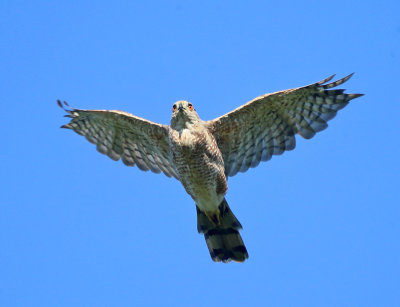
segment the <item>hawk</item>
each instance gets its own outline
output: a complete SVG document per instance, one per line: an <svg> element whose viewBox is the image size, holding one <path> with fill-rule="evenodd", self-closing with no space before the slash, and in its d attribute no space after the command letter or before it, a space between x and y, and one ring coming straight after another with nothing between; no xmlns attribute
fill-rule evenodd
<svg viewBox="0 0 400 307"><path fill-rule="evenodd" d="M196 204L198 233L203 233L212 259L217 262L244 261L248 258L248 252L238 231L242 226L231 210L225 198L228 189L227 178L255 167L262 161L268 161L273 156L295 148L295 135L298 134L306 139L312 138L316 133L325 129L329 120L352 99L362 96L362 94L345 94L343 89L331 89L347 81L353 74L328 84L334 75L319 82L306 86L263 95L218 118L208 121L201 120L193 105L187 101L179 101L173 104L171 121L169 126L152 122L121 111L71 109L66 102L56 101L67 112L65 116L71 118L70 122L62 127L71 129L97 146L97 150L116 161L120 159L128 166L137 166L141 170L161 173L179 180Z"/></svg>

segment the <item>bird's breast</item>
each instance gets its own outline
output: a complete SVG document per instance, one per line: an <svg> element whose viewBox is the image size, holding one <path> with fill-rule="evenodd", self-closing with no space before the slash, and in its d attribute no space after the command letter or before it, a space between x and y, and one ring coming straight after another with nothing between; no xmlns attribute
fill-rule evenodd
<svg viewBox="0 0 400 307"><path fill-rule="evenodd" d="M206 131L199 129L199 131L192 131L188 129L180 131L176 131L170 134L170 144L174 163L179 175L180 179L186 190L192 197L201 210L211 211L215 210L222 200L221 198L225 194L227 189L226 180L224 173L224 165L221 154L215 141L211 134Z"/></svg>
<svg viewBox="0 0 400 307"><path fill-rule="evenodd" d="M173 156L176 163L181 165L185 164L186 166L203 164L203 166L215 163L219 164L223 166L222 156L214 139L207 131L200 129L196 130L184 129L180 131L172 131L170 134L170 145Z"/></svg>
<svg viewBox="0 0 400 307"><path fill-rule="evenodd" d="M177 130L170 132L170 141L173 152L178 151L196 151L201 149L207 142L207 135L201 131L197 131L189 129L183 129L178 131Z"/></svg>
<svg viewBox="0 0 400 307"><path fill-rule="evenodd" d="M190 149L195 149L198 144L200 143L201 137L198 133L195 133L191 131L188 129L183 129L179 135L179 140L180 144L183 148Z"/></svg>

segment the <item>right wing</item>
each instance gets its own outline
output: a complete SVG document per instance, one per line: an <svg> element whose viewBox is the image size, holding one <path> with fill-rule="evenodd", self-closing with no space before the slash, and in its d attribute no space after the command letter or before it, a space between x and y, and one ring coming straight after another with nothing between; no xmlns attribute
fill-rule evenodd
<svg viewBox="0 0 400 307"><path fill-rule="evenodd" d="M156 173L162 172L169 177L173 176L179 180L176 170L172 161L172 156L170 152L168 138L168 126L159 124L140 118L128 113L120 111L94 110L84 110L72 108L67 109L68 105L65 101L63 105L58 99L57 104L69 114L64 116L71 118L71 122L61 127L70 129L83 136L90 142L96 145L99 152L104 154L116 161L121 158L124 164L131 166L137 165L141 170L145 171L150 170Z"/></svg>

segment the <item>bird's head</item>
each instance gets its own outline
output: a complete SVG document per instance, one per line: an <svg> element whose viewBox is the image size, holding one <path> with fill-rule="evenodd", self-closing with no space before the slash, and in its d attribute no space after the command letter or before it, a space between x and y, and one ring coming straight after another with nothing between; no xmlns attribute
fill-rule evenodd
<svg viewBox="0 0 400 307"><path fill-rule="evenodd" d="M186 101L177 101L177 102L173 104L172 111L171 122L171 126L173 129L180 130L185 128L189 128L200 121L199 117L193 106L190 102Z"/></svg>

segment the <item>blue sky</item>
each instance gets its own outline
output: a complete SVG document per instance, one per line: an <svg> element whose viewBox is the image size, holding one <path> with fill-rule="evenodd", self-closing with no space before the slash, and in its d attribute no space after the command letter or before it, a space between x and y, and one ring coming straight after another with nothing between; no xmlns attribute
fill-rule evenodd
<svg viewBox="0 0 400 307"><path fill-rule="evenodd" d="M0 103L1 150L0 155L0 306L217 306L392 306L400 304L399 223L399 101L397 93L400 68L400 2L392 1L301 1L248 1L237 3L229 1L8 1L1 4L0 49L1 66ZM356 71L356 75L342 87L353 93L366 93L364 97L353 101L330 122L329 128L310 140L297 139L297 148L230 179L227 200L244 227L242 235L251 256L245 264L211 262L203 236L197 234L195 206L177 180L127 167L100 154L84 138L58 127L67 122L55 101L62 98L77 108L123 110L153 121L168 124L173 102L182 99L191 100L203 120L213 119L262 94L309 84L335 73L341 77Z"/></svg>

